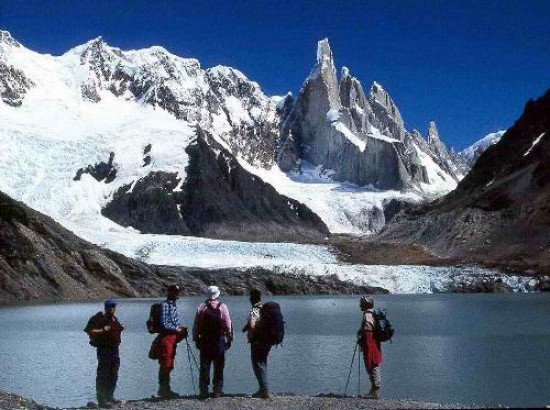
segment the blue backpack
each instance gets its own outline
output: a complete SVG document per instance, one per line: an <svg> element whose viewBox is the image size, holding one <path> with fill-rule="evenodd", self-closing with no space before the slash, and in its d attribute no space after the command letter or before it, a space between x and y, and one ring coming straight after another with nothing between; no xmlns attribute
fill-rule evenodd
<svg viewBox="0 0 550 410"><path fill-rule="evenodd" d="M391 341L394 331L393 327L390 322L387 318L385 309L375 309L373 313L374 320L375 324L374 329L374 337L376 341L382 342Z"/></svg>

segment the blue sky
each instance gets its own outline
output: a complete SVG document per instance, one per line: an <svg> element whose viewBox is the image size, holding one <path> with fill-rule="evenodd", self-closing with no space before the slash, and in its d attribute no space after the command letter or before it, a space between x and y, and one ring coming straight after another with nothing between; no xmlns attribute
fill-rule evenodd
<svg viewBox="0 0 550 410"><path fill-rule="evenodd" d="M488 133L508 127L519 117L527 100L542 95L550 86L550 0L453 1L420 0L384 1L232 1L126 1L0 0L0 28L8 30L27 47L39 52L58 55L101 34L109 44L125 49L161 45L178 56L198 58L204 68L220 64L236 67L261 85L267 94L297 93L315 61L317 40L329 37L338 69L345 65L368 89L375 79L386 88L400 109L408 129L416 128L426 135L428 121L436 120L444 141L461 149Z"/></svg>

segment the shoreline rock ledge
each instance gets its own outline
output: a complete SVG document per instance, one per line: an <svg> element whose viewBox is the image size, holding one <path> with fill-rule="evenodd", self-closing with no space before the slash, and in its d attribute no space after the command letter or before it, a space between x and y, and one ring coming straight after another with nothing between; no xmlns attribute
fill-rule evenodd
<svg viewBox="0 0 550 410"><path fill-rule="evenodd" d="M387 410L392 409L467 409L484 408L475 405L453 404L441 404L409 399L380 399L374 400L357 397L329 394L313 396L298 396L290 394L275 395L271 398L266 400L253 398L248 395L235 394L215 399L199 400L194 396L185 396L179 399L169 400L148 399L123 401L119 404L112 407L113 410L215 410L223 409L228 410L244 409L257 410L313 410L326 409L334 410L357 409ZM0 410L53 410L59 408L49 407L11 393L0 392ZM82 407L70 410L87 409L91 407Z"/></svg>

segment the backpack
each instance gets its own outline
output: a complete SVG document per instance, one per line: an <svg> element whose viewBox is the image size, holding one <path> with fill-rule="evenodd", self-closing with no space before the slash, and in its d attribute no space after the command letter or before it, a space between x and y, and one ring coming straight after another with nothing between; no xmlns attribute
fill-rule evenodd
<svg viewBox="0 0 550 410"><path fill-rule="evenodd" d="M374 337L376 341L382 342L391 341L394 331L393 327L390 322L387 318L385 309L376 309L373 311L374 323L375 321L374 332Z"/></svg>
<svg viewBox="0 0 550 410"><path fill-rule="evenodd" d="M255 330L253 339L272 345L277 345L282 343L284 338L285 333L283 316L279 304L275 302L268 302L263 304L260 310L260 317L256 331Z"/></svg>
<svg viewBox="0 0 550 410"><path fill-rule="evenodd" d="M162 329L162 317L161 319L162 311L162 303L156 303L151 306L148 320L146 321L146 325L147 329L150 334L161 333Z"/></svg>
<svg viewBox="0 0 550 410"><path fill-rule="evenodd" d="M101 333L97 334L87 332L89 339L89 344L93 347L100 347L105 345L105 335ZM103 312L99 311L89 319L88 323L85 330L89 330L100 327L103 319Z"/></svg>
<svg viewBox="0 0 550 410"><path fill-rule="evenodd" d="M213 307L208 303L206 303L206 309L201 312L200 321L200 339L208 341L215 341L220 339L223 333L222 330L222 326L221 309L222 303L220 302L217 307Z"/></svg>

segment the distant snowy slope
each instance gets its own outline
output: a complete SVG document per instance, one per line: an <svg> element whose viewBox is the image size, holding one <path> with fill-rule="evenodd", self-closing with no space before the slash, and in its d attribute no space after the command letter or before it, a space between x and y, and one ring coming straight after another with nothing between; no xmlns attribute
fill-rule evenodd
<svg viewBox="0 0 550 410"><path fill-rule="evenodd" d="M472 166L482 153L490 146L495 144L499 141L506 130L501 130L487 135L459 153L459 155L463 157L470 166Z"/></svg>

